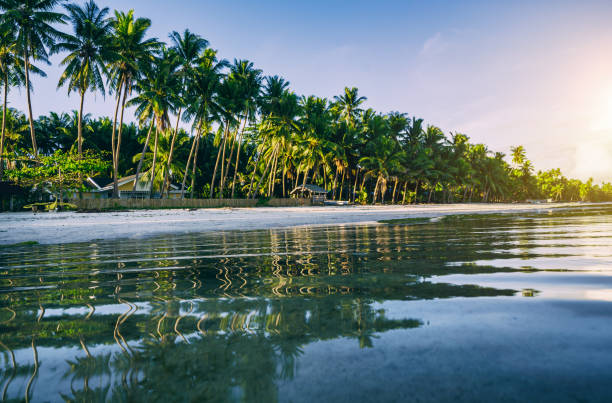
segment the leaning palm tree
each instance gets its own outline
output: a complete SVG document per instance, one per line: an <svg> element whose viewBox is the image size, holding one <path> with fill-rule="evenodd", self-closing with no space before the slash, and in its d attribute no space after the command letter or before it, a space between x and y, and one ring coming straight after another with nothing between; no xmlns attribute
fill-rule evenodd
<svg viewBox="0 0 612 403"><path fill-rule="evenodd" d="M4 12L0 24L3 31L9 31L14 33L18 52L23 55L26 93L32 150L34 155L38 154L32 109L30 81L29 74L31 70L31 59L48 63L48 54L47 49L53 46L55 41L63 37L62 33L52 26L56 24L64 23L64 14L53 11L57 5L61 4L62 0L0 0L0 10Z"/></svg>
<svg viewBox="0 0 612 403"><path fill-rule="evenodd" d="M66 51L70 53L59 64L66 67L58 82L58 88L66 84L69 92L78 91L80 98L80 104L78 114L77 145L79 158L82 157L83 129L83 112L85 96L88 90L94 92L98 90L104 95L105 91L103 76L107 74L106 65L115 59L116 55L111 46L110 34L112 25L110 20L106 17L109 11L107 7L100 9L93 0L90 0L81 7L76 4L65 5L69 20L73 28L73 34L66 34L61 42L56 43L52 48L52 52Z"/></svg>
<svg viewBox="0 0 612 403"><path fill-rule="evenodd" d="M121 149L121 137L123 125L123 119L127 98L136 80L141 76L141 72L153 61L154 55L161 47L161 43L155 38L146 39L146 34L151 25L151 20L144 18L134 18L134 11L130 10L126 13L116 11L113 21L113 46L118 56L110 67L110 80L116 94L116 102L111 139L111 144L113 160L113 197L118 197L118 175L119 157ZM118 112L121 104L121 112L119 122L119 129L116 136ZM148 145L147 140L144 145L145 151ZM136 188L137 180L133 186Z"/></svg>

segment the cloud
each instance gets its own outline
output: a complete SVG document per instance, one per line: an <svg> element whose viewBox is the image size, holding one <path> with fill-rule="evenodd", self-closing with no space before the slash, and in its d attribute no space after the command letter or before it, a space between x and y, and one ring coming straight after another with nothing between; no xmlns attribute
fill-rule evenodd
<svg viewBox="0 0 612 403"><path fill-rule="evenodd" d="M444 51L447 47L447 42L443 38L441 32L437 32L432 36L427 39L424 43L420 53L422 55L435 55L440 53Z"/></svg>

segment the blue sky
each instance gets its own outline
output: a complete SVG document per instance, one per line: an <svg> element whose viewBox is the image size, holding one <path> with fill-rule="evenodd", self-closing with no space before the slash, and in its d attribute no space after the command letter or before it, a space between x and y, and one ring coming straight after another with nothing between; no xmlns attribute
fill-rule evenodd
<svg viewBox="0 0 612 403"><path fill-rule="evenodd" d="M294 92L331 97L347 86L356 86L368 100L367 105L381 112L397 110L419 117L448 131L466 133L475 142L484 142L493 150L507 153L512 145L522 144L538 168L561 167L566 174L584 179L592 175L597 180L612 180L612 1L319 1L219 1L99 0L98 5L125 10L132 7L137 15L152 18L151 35L165 40L170 31L188 28L208 39L224 59L247 58L269 75L278 74L289 80ZM56 90L59 67L46 67L48 79L35 78L34 114L76 109L79 100L74 96L67 97L65 89ZM86 110L95 115L112 115L113 101L98 94L86 99ZM15 92L11 96L12 106L23 108L26 94ZM55 66L61 57L53 56Z"/></svg>

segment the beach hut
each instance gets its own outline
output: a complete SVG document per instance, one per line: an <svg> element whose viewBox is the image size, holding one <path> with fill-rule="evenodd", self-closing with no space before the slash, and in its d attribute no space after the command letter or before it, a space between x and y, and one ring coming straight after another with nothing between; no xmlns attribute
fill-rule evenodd
<svg viewBox="0 0 612 403"><path fill-rule="evenodd" d="M301 185L292 190L290 194L292 197L309 198L311 199L313 204L324 204L327 199L327 195L328 191L318 186L310 184L305 185Z"/></svg>
<svg viewBox="0 0 612 403"><path fill-rule="evenodd" d="M135 191L134 188L135 175L131 175L118 179L118 185L119 197L122 199L142 199L149 198L150 194L150 184L148 180L139 180ZM114 183L112 179L107 177L98 177L94 178L88 177L85 183L87 190L86 192L82 192L81 197L87 199L108 198L112 197ZM170 184L170 188L168 194L168 198L180 198L181 195L180 186L175 184ZM160 192L154 192L151 196L154 198L161 198ZM78 193L74 192L73 198L78 198ZM142 175L139 179L143 178Z"/></svg>

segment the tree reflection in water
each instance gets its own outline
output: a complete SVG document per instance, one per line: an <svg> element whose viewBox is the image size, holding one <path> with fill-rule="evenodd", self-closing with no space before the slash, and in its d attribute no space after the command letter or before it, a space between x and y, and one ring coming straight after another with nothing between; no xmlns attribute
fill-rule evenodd
<svg viewBox="0 0 612 403"><path fill-rule="evenodd" d="M147 401L200 400L235 400L276 401L279 380L294 378L304 347L314 342L342 338L356 341L361 348L373 347L377 335L391 330L417 328L428 321L414 312L405 312L404 318L389 318L384 305L388 302L462 297L513 296L517 291L429 281L431 276L513 270L472 263L501 257L535 257L527 243L517 245L526 232L480 230L490 226L521 228L546 225L546 221L487 218L451 219L437 224L333 227L178 235L141 240L104 241L92 243L5 248L0 251L0 288L2 300L0 346L3 350L1 390L5 400L65 399L71 401L130 400Z"/></svg>

